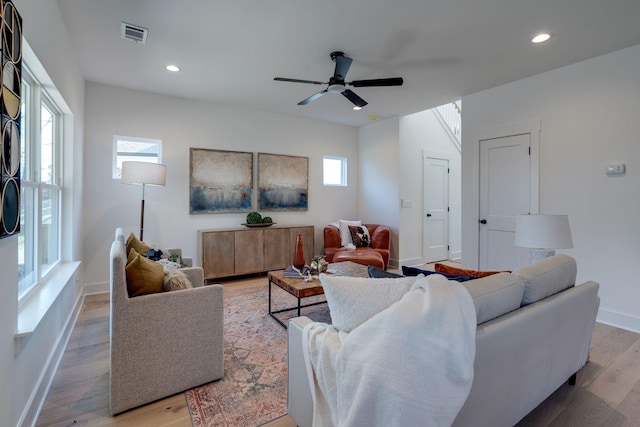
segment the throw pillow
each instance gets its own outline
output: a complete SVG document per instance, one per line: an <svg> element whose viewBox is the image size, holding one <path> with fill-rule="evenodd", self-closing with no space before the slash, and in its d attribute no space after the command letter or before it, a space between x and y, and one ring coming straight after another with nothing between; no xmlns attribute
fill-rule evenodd
<svg viewBox="0 0 640 427"><path fill-rule="evenodd" d="M345 246L348 244L353 243L352 241L351 234L349 228L350 225L355 226L361 226L362 224L360 220L355 221L343 220L339 220L339 228L341 239L341 246Z"/></svg>
<svg viewBox="0 0 640 427"><path fill-rule="evenodd" d="M127 239L126 244L126 250L127 256L132 248L139 254L143 254L146 255L148 250L153 249L148 245L140 240L133 234L135 233L131 233Z"/></svg>
<svg viewBox="0 0 640 427"><path fill-rule="evenodd" d="M367 226L349 226L350 236L351 234L353 244L357 247L371 247L371 242L370 235Z"/></svg>
<svg viewBox="0 0 640 427"><path fill-rule="evenodd" d="M129 297L133 297L147 294L163 292L164 283L164 273L162 265L148 259L142 256L133 249L130 252L125 270Z"/></svg>
<svg viewBox="0 0 640 427"><path fill-rule="evenodd" d="M381 278L377 279L356 277L333 276L328 274L321 274L320 278L329 308L333 326L340 331L349 332L373 316L400 300L404 294L410 290L418 277L390 278Z"/></svg>
<svg viewBox="0 0 640 427"><path fill-rule="evenodd" d="M370 278L400 278L405 277L405 276L390 272L375 266L369 266L367 267L368 271L368 274Z"/></svg>
<svg viewBox="0 0 640 427"><path fill-rule="evenodd" d="M426 270L419 269L414 267L402 266L402 271L405 276L415 276L421 274L427 276L433 274L439 274L443 276L449 280L454 280L460 282L468 281L474 278L465 275L457 274L451 274L434 271Z"/></svg>
<svg viewBox="0 0 640 427"><path fill-rule="evenodd" d="M435 263L435 271L448 274L458 274L468 276L472 278L477 278L489 276L495 274L502 272L500 271L479 271L468 269L464 269L440 263ZM511 271L505 271L509 273Z"/></svg>
<svg viewBox="0 0 640 427"><path fill-rule="evenodd" d="M192 284L186 274L182 270L172 269L164 272L164 287L163 287L165 291L173 291L193 288Z"/></svg>

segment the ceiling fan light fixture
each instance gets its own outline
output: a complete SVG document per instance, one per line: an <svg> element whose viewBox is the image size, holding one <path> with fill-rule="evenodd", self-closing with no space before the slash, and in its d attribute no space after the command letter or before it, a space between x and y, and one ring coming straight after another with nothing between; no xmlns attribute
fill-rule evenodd
<svg viewBox="0 0 640 427"><path fill-rule="evenodd" d="M353 107L353 110L358 111L362 109L362 108L361 106L357 106L357 105Z"/></svg>
<svg viewBox="0 0 640 427"><path fill-rule="evenodd" d="M531 42L536 44L538 43L542 43L550 39L551 35L547 33L541 33L532 38Z"/></svg>
<svg viewBox="0 0 640 427"><path fill-rule="evenodd" d="M332 93L340 93L344 92L346 88L344 84L332 84L327 87L328 91Z"/></svg>

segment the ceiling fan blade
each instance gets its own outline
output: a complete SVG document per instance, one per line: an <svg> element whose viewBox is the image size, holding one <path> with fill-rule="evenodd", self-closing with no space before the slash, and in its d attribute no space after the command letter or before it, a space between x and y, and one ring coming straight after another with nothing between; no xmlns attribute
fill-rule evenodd
<svg viewBox="0 0 640 427"><path fill-rule="evenodd" d="M306 105L311 102L317 99L327 93L329 91L326 89L321 91L299 102L298 105Z"/></svg>
<svg viewBox="0 0 640 427"><path fill-rule="evenodd" d="M351 101L355 106L359 107L363 107L367 105L368 103L352 91L349 89L345 89L342 93L345 97Z"/></svg>
<svg viewBox="0 0 640 427"><path fill-rule="evenodd" d="M352 59L345 56L340 55L335 57L335 65L336 63L334 74L334 79L341 81L344 81L351 65Z"/></svg>
<svg viewBox="0 0 640 427"><path fill-rule="evenodd" d="M393 78L376 79L366 80L355 80L351 82L345 83L355 87L366 87L397 86L401 86L403 83L403 78L399 77Z"/></svg>
<svg viewBox="0 0 640 427"><path fill-rule="evenodd" d="M326 85L329 83L327 82L323 82L306 80L296 79L287 78L279 77L275 77L274 80L277 81L289 82L302 83L313 84L322 85Z"/></svg>

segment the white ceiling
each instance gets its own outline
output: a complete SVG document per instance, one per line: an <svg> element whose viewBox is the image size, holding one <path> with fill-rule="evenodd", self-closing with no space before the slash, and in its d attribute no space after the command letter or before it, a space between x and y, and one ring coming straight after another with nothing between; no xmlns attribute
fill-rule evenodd
<svg viewBox="0 0 640 427"><path fill-rule="evenodd" d="M630 0L259 0L58 0L78 55L83 75L90 81L280 113L354 126L368 124L370 114L381 118L418 112L475 92L640 43L640 0ZM337 50L354 59L346 81L401 76L405 82L402 87L352 89L370 104L356 113L349 101L339 94L328 94L304 107L295 104L319 90L321 86L273 81L274 76L325 81L334 73L329 53ZM120 26L122 21L149 29L147 43L143 45L120 38ZM529 40L540 31L551 32L552 40L540 45L533 45ZM182 72L172 74L163 68L170 63L181 66Z"/></svg>

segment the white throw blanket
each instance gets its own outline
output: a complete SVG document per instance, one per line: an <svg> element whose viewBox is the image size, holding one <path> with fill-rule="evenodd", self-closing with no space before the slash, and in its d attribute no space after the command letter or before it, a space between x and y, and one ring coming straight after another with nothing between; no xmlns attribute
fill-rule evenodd
<svg viewBox="0 0 640 427"><path fill-rule="evenodd" d="M347 334L323 323L311 323L304 328L303 335L304 355L314 403L313 426L318 427L341 426L450 426L468 396L472 384L475 349L476 314L472 298L463 286L438 275L430 275L417 281L411 289L402 299L371 318Z"/></svg>

